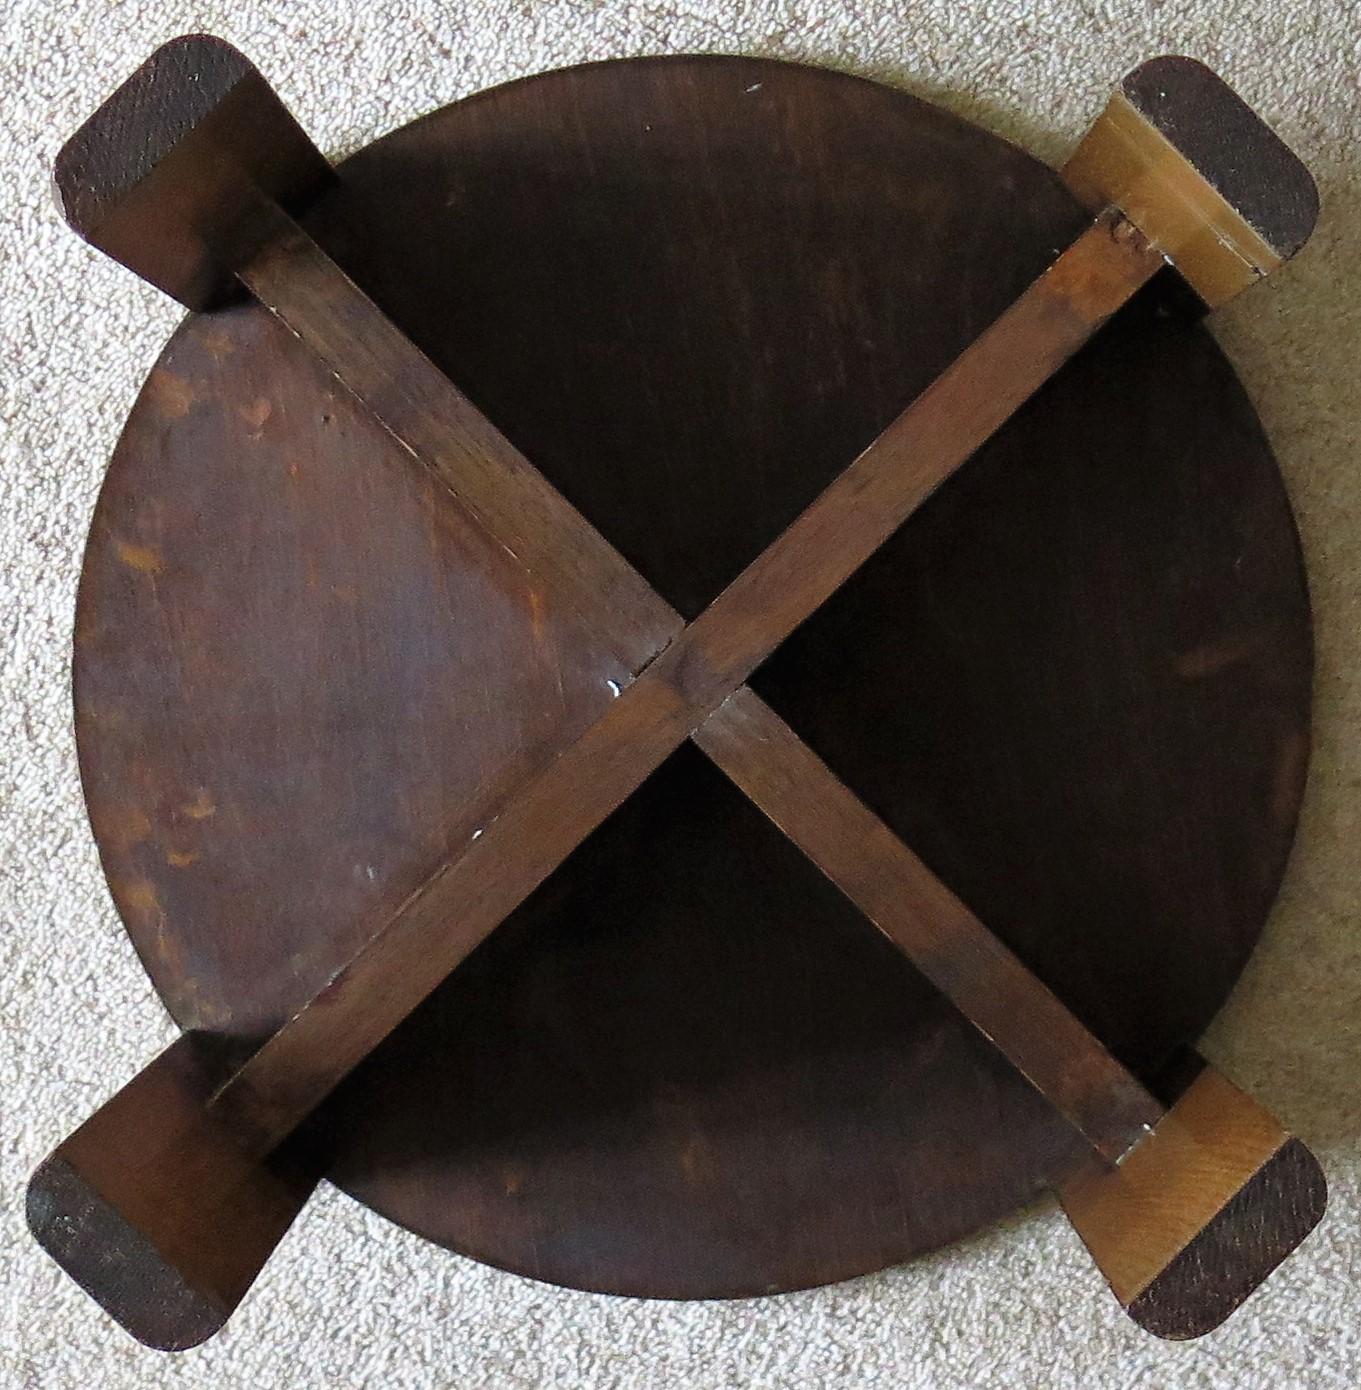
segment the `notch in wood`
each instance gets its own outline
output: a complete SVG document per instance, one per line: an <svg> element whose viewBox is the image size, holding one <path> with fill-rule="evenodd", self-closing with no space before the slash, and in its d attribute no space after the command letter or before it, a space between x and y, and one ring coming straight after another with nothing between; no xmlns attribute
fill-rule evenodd
<svg viewBox="0 0 1361 1390"><path fill-rule="evenodd" d="M258 213L263 199L297 213L332 181L334 172L255 67L236 48L213 36L197 34L177 38L161 47L99 107L59 151L54 168L54 189L63 216L78 235L192 309L205 309L220 301L233 287L233 274L272 234L272 225Z"/></svg>
<svg viewBox="0 0 1361 1390"><path fill-rule="evenodd" d="M1213 308L1262 278L1296 253L1310 236L1318 216L1318 190L1306 167L1285 144L1213 71L1191 58L1167 55L1147 61L1129 74L1062 170L1062 177L1083 204L1094 211L1115 205L1161 249L1207 306Z"/></svg>

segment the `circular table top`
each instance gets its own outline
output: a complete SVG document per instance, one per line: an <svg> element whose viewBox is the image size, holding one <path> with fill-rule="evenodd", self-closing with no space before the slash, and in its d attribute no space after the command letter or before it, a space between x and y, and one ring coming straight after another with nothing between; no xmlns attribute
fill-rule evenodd
<svg viewBox="0 0 1361 1390"><path fill-rule="evenodd" d="M1298 545L1282 484L1249 402L1206 331L1172 313L1156 283L1009 424L756 674L753 686L1128 1064L1146 1072L1206 1025L1240 971L1273 900L1293 832L1309 739L1310 622ZM545 74L448 106L353 155L312 228L362 286L676 606L692 616L1053 258L1085 221L1053 172L1014 147L908 95L844 75L758 59L642 59ZM1033 1197L1073 1147L1065 1125L703 756L688 745L669 760L345 1085L325 1109L339 1184L381 1212L453 1250L584 1289L682 1297L772 1292L871 1271L959 1237ZM74 667L78 742L87 801L114 897L156 987L180 1025L256 1038L296 1009L513 784L601 709L603 649L525 600L523 579L289 334L247 303L184 322L146 383L111 465L84 558Z"/></svg>

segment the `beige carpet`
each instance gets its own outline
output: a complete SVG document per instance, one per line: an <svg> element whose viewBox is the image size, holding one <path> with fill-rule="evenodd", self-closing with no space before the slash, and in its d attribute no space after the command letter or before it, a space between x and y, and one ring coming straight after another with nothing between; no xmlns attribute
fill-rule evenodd
<svg viewBox="0 0 1361 1390"><path fill-rule="evenodd" d="M1357 943L1361 778L1361 380L1361 215L1358 12L1351 0L1082 0L771 0L767 3L536 3L532 0L216 3L9 0L0 21L0 492L3 555L0 860L4 1295L0 1382L21 1387L522 1387L715 1390L719 1387L1354 1387L1361 1383L1361 1161L1361 955ZM1316 601L1319 656L1316 753L1298 849L1266 939L1205 1049L1284 1117L1320 1154L1332 1186L1331 1210L1318 1234L1228 1326L1194 1345L1159 1344L1124 1321L1056 1210L1043 1206L975 1240L911 1266L823 1291L753 1302L685 1306L584 1296L495 1272L422 1243L329 1191L309 1208L224 1336L178 1358L145 1352L114 1329L29 1241L20 1218L25 1175L64 1132L170 1037L171 1029L122 935L103 886L79 797L69 716L68 649L80 553L102 468L137 387L178 317L173 305L80 245L53 214L45 174L60 140L158 41L192 28L219 31L255 57L324 148L338 154L434 106L505 79L589 58L694 50L758 53L844 67L934 98L1052 159L1060 156L1119 75L1141 58L1170 49L1207 59L1273 120L1315 171L1325 199L1319 233L1298 263L1215 319L1274 439L1298 512Z"/></svg>

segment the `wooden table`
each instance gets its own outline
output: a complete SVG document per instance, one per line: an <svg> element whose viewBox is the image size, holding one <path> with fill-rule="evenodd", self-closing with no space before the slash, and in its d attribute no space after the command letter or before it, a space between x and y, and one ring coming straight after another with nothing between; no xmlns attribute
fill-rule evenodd
<svg viewBox="0 0 1361 1390"><path fill-rule="evenodd" d="M757 673L752 686L1129 1065L1146 1077L1209 1022L1250 953L1280 880L1299 805L1308 746L1311 625L1297 539L1281 481L1249 401L1209 336L1157 281ZM675 606L691 617L1034 278L1087 221L1052 171L1006 143L906 95L840 74L752 59L679 57L600 64L513 83L443 109L357 153L308 225L345 268ZM324 1110L340 1186L415 1232L488 1262L570 1286L673 1298L755 1294L837 1280L897 1262L973 1231L1036 1195L1074 1146L1069 1129L721 774L687 744L344 1085ZM555 607L510 601L526 581L293 339L246 304L181 326L138 399L110 469L87 550L76 623L76 720L85 793L115 900L154 983L179 1025L256 1038L284 1021L556 742L609 705L608 656Z"/></svg>

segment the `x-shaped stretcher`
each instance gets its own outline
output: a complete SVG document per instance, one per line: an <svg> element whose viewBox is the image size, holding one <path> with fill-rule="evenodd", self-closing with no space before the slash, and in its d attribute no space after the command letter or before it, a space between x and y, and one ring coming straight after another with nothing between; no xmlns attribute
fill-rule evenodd
<svg viewBox="0 0 1361 1390"><path fill-rule="evenodd" d="M294 220L334 174L255 69L225 43L197 35L163 47L70 140L57 161L57 192L76 231L192 308L205 309L242 284L521 567L632 674L598 720L509 793L483 827L400 907L311 1001L243 1059L212 1060L191 1034L172 1046L61 1145L33 1177L29 1219L45 1248L131 1332L153 1345L179 1348L205 1339L228 1318L320 1175L316 1157L291 1137L334 1087L686 739L690 738L978 1028L1085 1139L1090 1159L1058 1185L1063 1205L1121 1301L1141 1323L1165 1335L1193 1335L1224 1318L1318 1221L1325 1190L1314 1158L1268 1114L1206 1065L1169 1109L1156 1099L745 683L754 670L1126 302L1169 261L1206 305L1217 305L1288 259L1310 233L1316 204L1307 172L1223 84L1188 59L1155 59L1129 76L1063 172L1095 219L1053 265L692 622L687 623L348 278ZM1204 122L1232 120L1242 164L1225 173L1204 135Z"/></svg>

